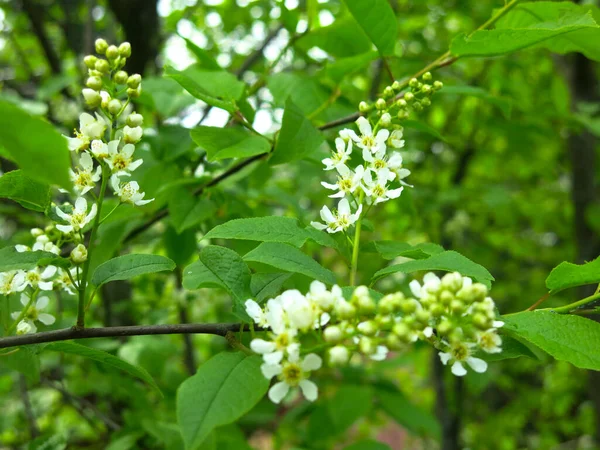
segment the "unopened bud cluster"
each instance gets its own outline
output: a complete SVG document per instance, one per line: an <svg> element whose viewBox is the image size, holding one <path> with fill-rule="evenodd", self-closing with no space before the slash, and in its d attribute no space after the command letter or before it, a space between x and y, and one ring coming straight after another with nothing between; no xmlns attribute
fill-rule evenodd
<svg viewBox="0 0 600 450"><path fill-rule="evenodd" d="M263 356L262 374L268 379L277 377L279 381L269 390L269 399L278 404L292 388L299 387L306 398L312 401L317 398L318 391L316 385L308 379L310 372L320 368L323 360L319 355L303 348L311 343L314 348L325 352L325 361L332 367L345 365L353 358L363 356L377 361L384 360L390 350L402 351L419 339L429 342L440 351L440 358L444 364L452 363L452 372L458 376L466 375L465 362L478 372L486 371L488 364L473 355L478 349L490 353L500 352L501 339L495 330L503 324L496 320L495 306L485 286L457 273L446 274L441 280L432 273L428 273L423 286L416 281L410 283L415 298L407 297L401 292L386 295L376 302L367 286L358 286L347 301L338 285L329 290L320 281L313 281L306 296L297 290L288 290L269 300L263 308L253 300L246 300L246 311L256 325L266 330L267 339L253 339L250 345L253 351Z"/></svg>

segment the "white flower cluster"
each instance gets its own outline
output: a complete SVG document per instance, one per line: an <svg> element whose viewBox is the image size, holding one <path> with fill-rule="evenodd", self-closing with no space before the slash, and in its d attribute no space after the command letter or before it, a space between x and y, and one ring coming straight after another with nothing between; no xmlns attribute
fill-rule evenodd
<svg viewBox="0 0 600 450"><path fill-rule="evenodd" d="M342 129L335 141L336 149L329 158L324 159L325 171L336 171L337 179L336 183L321 182L325 188L335 191L330 197L340 199L337 210L331 211L326 205L320 210L322 222L311 222L311 225L320 230L325 230L330 233L343 232L355 223L363 212L363 200L369 207L398 197L406 184L403 180L411 173L402 166L402 157L398 151L387 152L389 148L400 149L404 144L402 127L395 125L391 132L389 128L392 120L389 113L383 113L374 127L367 118L361 117L356 121L360 134L350 129ZM351 169L348 164L355 146L362 155L362 160ZM391 188L391 182L398 181L401 187Z"/></svg>
<svg viewBox="0 0 600 450"><path fill-rule="evenodd" d="M299 387L305 398L313 402L318 397L318 388L309 378L312 372L322 367L322 358L315 352L303 349L308 343L318 351L325 350L327 363L333 367L345 365L359 355L378 361L385 360L390 350L401 351L420 339L430 343L437 349L444 364L451 364L453 373L458 376L466 375L465 363L478 373L487 370L487 363L474 355L477 350L489 353L501 352L501 339L496 330L504 324L496 319L495 306L485 286L457 273L448 273L441 279L428 272L422 285L414 279L409 285L416 298L407 298L400 292L386 295L376 302L366 286L357 287L348 301L337 285L328 290L320 281L312 281L308 294L304 295L297 290L287 290L275 298L267 300L263 308L251 298L245 302L246 311L256 325L266 331L266 338L254 338L250 344L251 350L263 356L262 373L268 380L277 377L278 381L269 390L268 396L275 403L280 403L292 388Z"/></svg>
<svg viewBox="0 0 600 450"><path fill-rule="evenodd" d="M135 145L142 137L142 127L143 117L135 112L124 114L131 99L139 96L141 89L141 77L137 74L129 76L121 69L132 52L129 43L123 43L118 47L109 45L100 38L96 43L96 52L106 55L107 60L90 55L85 57L84 61L89 70L89 77L82 92L87 105L96 110L94 115L86 113L80 114L79 129L75 131L75 138L67 137L69 149L73 152L77 162L70 172L76 198L73 204L67 203L52 208L57 224L50 225L44 230L37 228L30 230L36 242L30 247L22 245L16 245L17 252L34 251L44 251L60 255L62 246L71 245L70 262L72 267L66 268L52 266L38 267L28 271L20 270L0 273L0 294L5 295L20 293L23 310L12 315L15 322L11 328L16 330L17 334L34 333L37 329L35 321L48 325L54 323L54 316L39 312L50 304L47 296L37 297L40 291L65 291L73 296L79 287L82 271L79 266L86 263L89 250L82 244L84 230L97 219L102 198L95 195L94 190L98 183L111 187L120 204L129 203L140 206L149 203L154 199L145 200L136 181L121 182L121 177L129 177L142 163L141 159L133 160ZM127 99L123 101L117 98L120 91L117 85L127 85ZM85 197L94 193L91 207Z"/></svg>

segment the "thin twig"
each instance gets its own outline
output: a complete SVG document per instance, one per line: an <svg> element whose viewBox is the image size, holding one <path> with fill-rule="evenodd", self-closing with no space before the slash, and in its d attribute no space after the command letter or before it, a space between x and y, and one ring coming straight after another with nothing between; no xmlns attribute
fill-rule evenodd
<svg viewBox="0 0 600 450"><path fill-rule="evenodd" d="M40 434L33 411L29 397L26 380L23 374L19 374L19 386L21 397L23 404L25 413L29 427L30 433L32 439L36 438Z"/></svg>

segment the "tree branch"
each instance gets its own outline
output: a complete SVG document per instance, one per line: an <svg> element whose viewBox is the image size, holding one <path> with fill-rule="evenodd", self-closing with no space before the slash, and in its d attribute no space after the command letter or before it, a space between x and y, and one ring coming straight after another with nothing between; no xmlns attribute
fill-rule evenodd
<svg viewBox="0 0 600 450"><path fill-rule="evenodd" d="M0 348L6 348L27 345L78 339L85 339L115 337L151 335L184 334L210 334L225 337L228 332L249 331L249 326L238 323L192 323L190 324L174 324L131 326L105 327L103 328L88 328L82 329L70 328L24 335L12 336L0 338Z"/></svg>
<svg viewBox="0 0 600 450"><path fill-rule="evenodd" d="M32 27L33 31L42 47L44 53L53 74L61 74L61 61L52 45L49 38L44 29L43 18L44 13L40 6L31 0L22 0L23 9L28 17Z"/></svg>

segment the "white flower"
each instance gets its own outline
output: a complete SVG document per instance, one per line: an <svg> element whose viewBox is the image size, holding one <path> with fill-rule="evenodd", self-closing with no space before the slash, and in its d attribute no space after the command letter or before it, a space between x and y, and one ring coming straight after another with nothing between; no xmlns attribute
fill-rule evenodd
<svg viewBox="0 0 600 450"><path fill-rule="evenodd" d="M77 280L77 267L73 267L68 271L63 269L59 269L57 278L54 282L54 284L58 289L66 291L68 294L73 295L76 293L75 287L71 279Z"/></svg>
<svg viewBox="0 0 600 450"><path fill-rule="evenodd" d="M309 292L306 297L317 305L324 311L331 311L335 306L338 301L344 300L341 288L335 284L329 292L324 283L314 279L311 283Z"/></svg>
<svg viewBox="0 0 600 450"><path fill-rule="evenodd" d="M393 152L389 158L386 155L385 149L374 154L367 150L363 150L363 158L369 165L370 170L376 173L384 168L390 170L387 174L389 182L397 178L401 185L413 187L402 180L409 176L411 172L407 169L403 168L402 161L403 163L403 158L399 152Z"/></svg>
<svg viewBox="0 0 600 450"><path fill-rule="evenodd" d="M412 280L409 285L411 291L416 298L421 298L428 294L435 294L439 291L441 283L441 279L434 274L434 273L430 272L423 277L423 286L416 280Z"/></svg>
<svg viewBox="0 0 600 450"><path fill-rule="evenodd" d="M124 142L129 143L137 143L141 138L143 134L143 130L140 126L130 127L126 125L123 129L123 136Z"/></svg>
<svg viewBox="0 0 600 450"><path fill-rule="evenodd" d="M55 208L56 212L60 218L68 222L68 225L63 225L57 224L56 228L65 233L77 232L81 230L89 223L93 220L97 212L97 206L94 202L88 214L87 209L87 200L83 197L78 197L75 203L75 206L71 214L67 214L57 207Z"/></svg>
<svg viewBox="0 0 600 450"><path fill-rule="evenodd" d="M265 313L258 303L251 299L248 299L245 303L246 312L253 320L259 327L263 328L267 326L268 324Z"/></svg>
<svg viewBox="0 0 600 450"><path fill-rule="evenodd" d="M87 104L92 105L99 105L102 99L99 93L93 89L87 88L82 89L82 94Z"/></svg>
<svg viewBox="0 0 600 450"><path fill-rule="evenodd" d="M347 162L352 152L352 141L345 142L342 138L336 138L335 140L336 150L330 158L326 158L321 161L326 166L324 170L328 170L337 169L337 167Z"/></svg>
<svg viewBox="0 0 600 450"><path fill-rule="evenodd" d="M315 327L316 313L315 309L310 301L297 290L287 290L281 294L281 302L285 312L287 313L287 318L289 323L292 328L299 329L305 331Z"/></svg>
<svg viewBox="0 0 600 450"><path fill-rule="evenodd" d="M94 173L93 166L93 161L90 155L86 152L82 153L79 161L81 168L77 168L76 172L70 169L70 175L76 191L79 195L84 195L95 186L95 184L100 180L102 167L98 166Z"/></svg>
<svg viewBox="0 0 600 450"><path fill-rule="evenodd" d="M133 204L137 206L141 206L152 202L155 198L146 200L143 199L146 194L139 192L139 185L136 181L132 181L121 184L119 179L116 174L111 177L111 184L115 193L120 199L121 202Z"/></svg>
<svg viewBox="0 0 600 450"><path fill-rule="evenodd" d="M54 277L57 272L57 267L53 266L48 266L43 269L39 267L37 267L31 270L27 271L26 276L26 284L30 286L35 289L35 288L39 287L40 290L49 291L53 290L53 282L48 280Z"/></svg>
<svg viewBox="0 0 600 450"><path fill-rule="evenodd" d="M22 335L34 333L36 330L35 326L25 320L21 320L18 324L16 330L16 334L18 335Z"/></svg>
<svg viewBox="0 0 600 450"><path fill-rule="evenodd" d="M459 376L464 376L467 372L464 366L465 361L476 373L484 373L487 369L487 363L483 360L472 356L472 348L476 345L472 343L457 343L451 345L448 352L440 352L439 355L441 362L445 365L451 362L453 362L451 370L454 375Z"/></svg>
<svg viewBox="0 0 600 450"><path fill-rule="evenodd" d="M197 168L196 168L194 172L194 176L195 178L199 178L203 177L206 173L205 166L204 164L199 164Z"/></svg>
<svg viewBox="0 0 600 450"><path fill-rule="evenodd" d="M108 146L108 157L106 157L106 161L112 171L118 175L127 175L136 169L142 164L143 160L139 159L134 162L132 158L135 148L133 144L126 144L119 152L116 145Z"/></svg>
<svg viewBox="0 0 600 450"><path fill-rule="evenodd" d="M364 191L367 196L372 198L373 204L378 204L388 200L397 198L402 194L403 187L395 189L388 189L387 185L390 175L389 169L385 168L377 171L377 181L374 181L371 176L371 171L366 171L364 178L364 185L365 183Z"/></svg>
<svg viewBox="0 0 600 450"><path fill-rule="evenodd" d="M31 250L28 246L17 244L19 245L15 245L15 250L20 253L26 252Z"/></svg>
<svg viewBox="0 0 600 450"><path fill-rule="evenodd" d="M325 205L321 210L320 215L325 224L318 222L311 222L311 225L315 228L321 230L325 230L329 233L334 233L345 230L355 223L359 218L362 211L362 205L360 205L356 213L352 214L348 200L343 197L338 204L338 208L335 214Z"/></svg>
<svg viewBox="0 0 600 450"><path fill-rule="evenodd" d="M116 152L120 141L118 140L113 140L106 144L100 140L93 140L91 144L91 151L94 156L99 160L103 160L109 157L109 154Z"/></svg>
<svg viewBox="0 0 600 450"><path fill-rule="evenodd" d="M101 139L104 134L107 125L104 119L97 113L95 114L95 118L91 115L87 113L82 113L80 116L80 130L81 134L91 140L97 139Z"/></svg>
<svg viewBox="0 0 600 450"><path fill-rule="evenodd" d="M484 351L491 354L498 353L502 352L502 340L496 331L493 327L492 329L482 332L478 333L477 338L479 347Z"/></svg>
<svg viewBox="0 0 600 450"><path fill-rule="evenodd" d="M46 241L36 240L36 243L32 246L32 251L44 251L52 253L59 255L60 253L60 248L53 243L49 241Z"/></svg>
<svg viewBox="0 0 600 450"><path fill-rule="evenodd" d="M354 192L360 185L365 175L365 169L361 164L355 168L355 172L352 172L346 165L340 164L337 168L339 174L338 181L334 184L332 184L325 182L320 183L326 188L332 190L337 190L338 192L329 196L332 198L343 198L346 194Z"/></svg>
<svg viewBox="0 0 600 450"><path fill-rule="evenodd" d="M263 374L268 380L276 376L280 381L274 384L268 392L268 396L271 401L277 404L286 396L291 388L299 387L305 398L310 401L315 401L318 396L318 389L315 383L309 380L310 372L317 370L321 367L322 361L320 357L313 353L306 355L303 359L299 357L298 353L289 356L289 359L281 364L262 364L261 369Z"/></svg>
<svg viewBox="0 0 600 450"><path fill-rule="evenodd" d="M368 120L363 117L359 117L356 122L357 125L361 133L361 136L357 136L354 132L350 131L350 136L353 141L355 141L360 148L367 149L373 153L386 148L386 141L390 135L389 130L385 129L379 130L376 135L373 134L373 130Z"/></svg>
<svg viewBox="0 0 600 450"><path fill-rule="evenodd" d="M38 298L34 305L31 305L25 312L24 319L31 327L33 334L37 329L35 322L38 321L45 325L51 325L55 323L55 317L50 314L41 312L43 310L49 305L49 298L45 296ZM22 293L20 300L21 304L26 307L31 299L26 295ZM10 315L13 319L17 319L21 313L19 312L14 312Z"/></svg>
<svg viewBox="0 0 600 450"><path fill-rule="evenodd" d="M388 140L387 143L390 147L397 148L403 148L406 142L402 139L403 135L403 131L402 129L398 129L393 131L392 131L391 135L390 135Z"/></svg>
<svg viewBox="0 0 600 450"><path fill-rule="evenodd" d="M260 339L253 339L250 344L250 348L255 352L262 355L266 364L279 364L282 360L286 353L289 355L299 351L299 344L293 341L293 340L297 333L295 329L289 329L279 334L272 334L272 339L271 341Z"/></svg>
<svg viewBox="0 0 600 450"><path fill-rule="evenodd" d="M378 345L374 354L370 355L370 359L374 360L375 361L382 361L386 359L388 354L389 350L386 346Z"/></svg>
<svg viewBox="0 0 600 450"><path fill-rule="evenodd" d="M8 295L15 292L21 292L27 287L26 276L25 272L21 270L16 271L4 272L0 273L0 295Z"/></svg>
<svg viewBox="0 0 600 450"><path fill-rule="evenodd" d="M71 137L65 136L68 142L68 147L70 151L81 151L87 148L90 142L88 138L76 132L76 137Z"/></svg>

